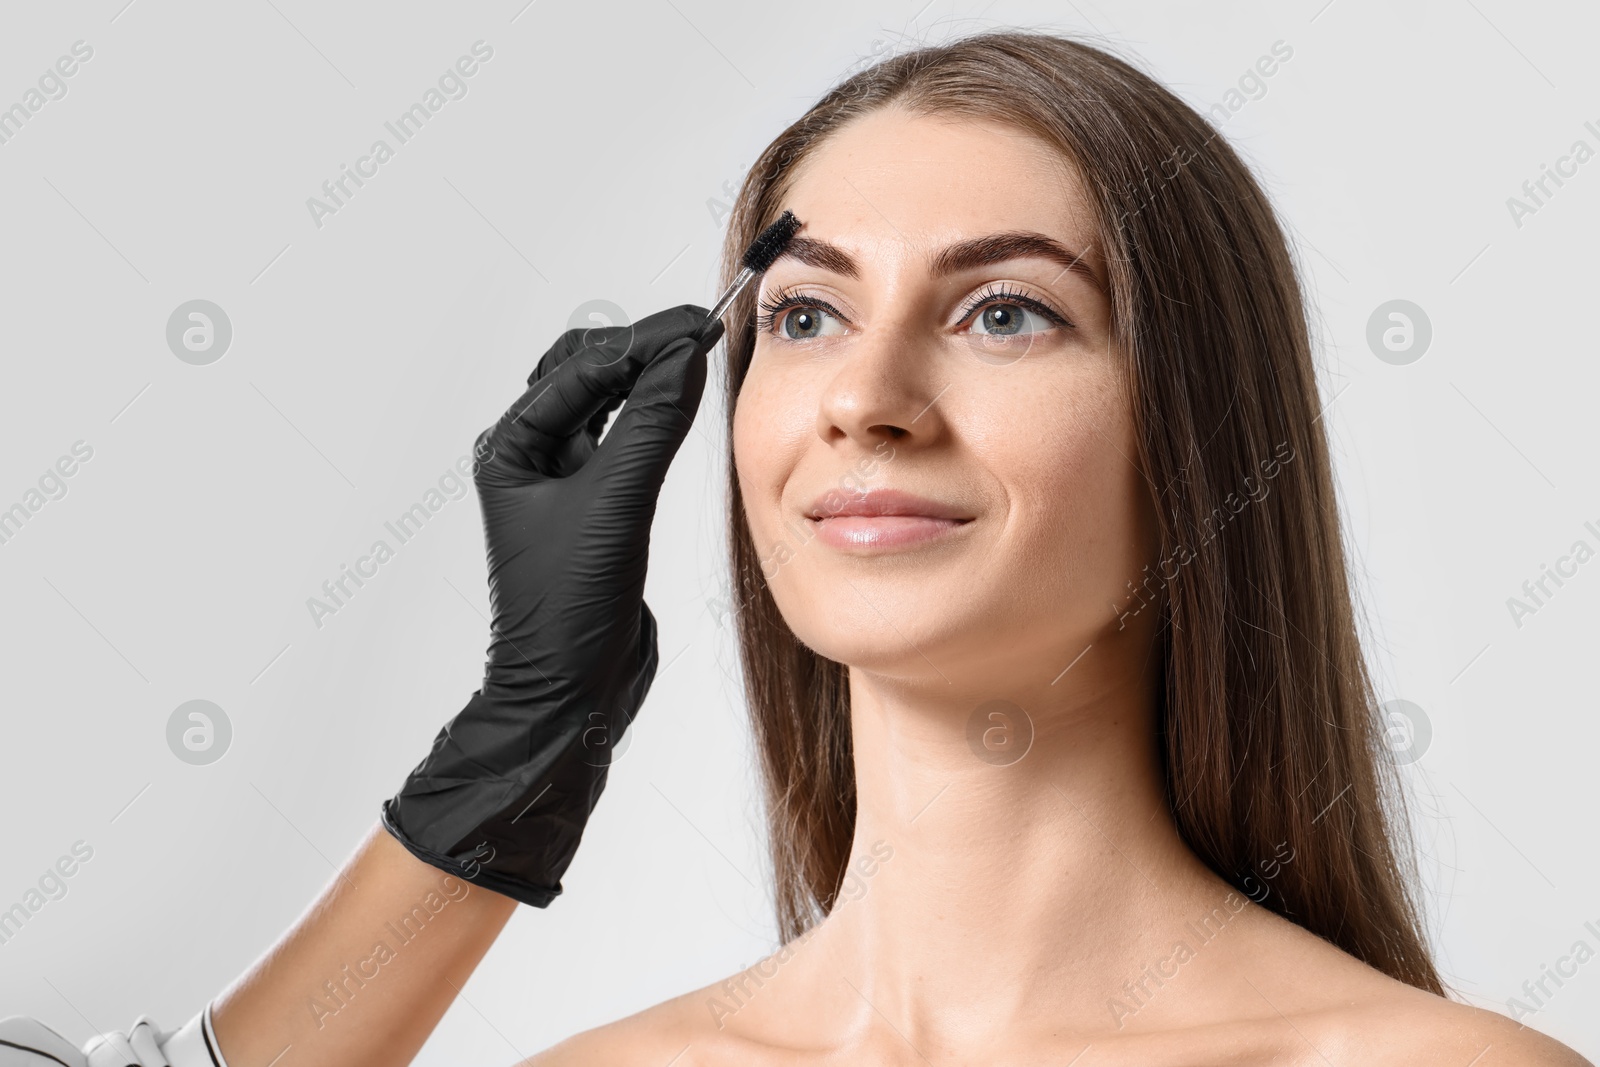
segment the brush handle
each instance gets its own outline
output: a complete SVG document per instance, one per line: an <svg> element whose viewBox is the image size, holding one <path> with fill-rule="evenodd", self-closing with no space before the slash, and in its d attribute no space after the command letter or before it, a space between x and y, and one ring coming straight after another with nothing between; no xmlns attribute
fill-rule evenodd
<svg viewBox="0 0 1600 1067"><path fill-rule="evenodd" d="M721 317L737 296L756 274L750 267L742 267L728 288L710 311L705 322L694 334L695 339L708 349L720 339L725 331Z"/></svg>
<svg viewBox="0 0 1600 1067"><path fill-rule="evenodd" d="M708 320L719 320L747 283L755 276L755 272L749 267L743 267L730 285L708 314Z"/></svg>

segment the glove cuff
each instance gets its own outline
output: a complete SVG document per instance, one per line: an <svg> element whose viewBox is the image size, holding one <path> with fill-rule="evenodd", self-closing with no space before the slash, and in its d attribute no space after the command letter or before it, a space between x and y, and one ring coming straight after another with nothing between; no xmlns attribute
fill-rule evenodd
<svg viewBox="0 0 1600 1067"><path fill-rule="evenodd" d="M522 903L541 908L547 907L564 889L559 882L553 887L536 884L504 875L481 864L460 860L434 851L413 841L400 829L390 812L396 798L391 798L384 801L380 809L380 820L385 830L418 859L469 883L512 898Z"/></svg>

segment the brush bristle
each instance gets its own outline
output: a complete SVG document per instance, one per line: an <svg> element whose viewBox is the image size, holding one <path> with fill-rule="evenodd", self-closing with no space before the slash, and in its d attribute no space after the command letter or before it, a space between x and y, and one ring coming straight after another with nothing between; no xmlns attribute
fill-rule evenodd
<svg viewBox="0 0 1600 1067"><path fill-rule="evenodd" d="M762 231L746 250L742 260L742 265L757 274L764 273L781 254L802 223L791 211L785 210L777 220Z"/></svg>

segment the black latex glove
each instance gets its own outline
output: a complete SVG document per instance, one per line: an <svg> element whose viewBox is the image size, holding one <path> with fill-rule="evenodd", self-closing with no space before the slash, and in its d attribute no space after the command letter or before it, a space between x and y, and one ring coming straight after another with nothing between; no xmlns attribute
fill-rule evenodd
<svg viewBox="0 0 1600 1067"><path fill-rule="evenodd" d="M698 408L706 377L706 353L723 332L720 321L697 335L709 311L685 304L627 326L568 330L541 359L523 396L478 441L476 483L485 529L493 624L483 687L438 734L431 751L382 809L383 826L421 860L520 901L543 908L563 890L560 883L606 781L611 753L642 704L658 666L656 621L643 601L650 529L661 484ZM603 442L598 442L606 418L628 399Z"/></svg>

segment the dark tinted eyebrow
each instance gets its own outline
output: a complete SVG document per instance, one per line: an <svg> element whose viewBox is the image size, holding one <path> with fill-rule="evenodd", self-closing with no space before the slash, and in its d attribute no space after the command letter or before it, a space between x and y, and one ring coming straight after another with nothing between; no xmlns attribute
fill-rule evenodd
<svg viewBox="0 0 1600 1067"><path fill-rule="evenodd" d="M1006 231L955 243L940 250L930 264L930 272L936 277L943 277L981 266L1027 257L1043 258L1059 264L1062 268L1082 275L1104 292L1104 285L1086 259L1086 254L1075 252L1047 235L1032 231ZM791 257L809 265L858 280L860 273L856 260L841 248L828 242L803 235L795 235L786 247L781 258Z"/></svg>

